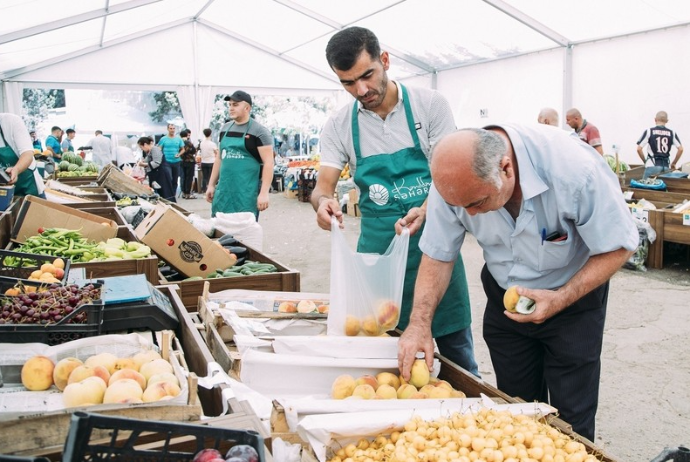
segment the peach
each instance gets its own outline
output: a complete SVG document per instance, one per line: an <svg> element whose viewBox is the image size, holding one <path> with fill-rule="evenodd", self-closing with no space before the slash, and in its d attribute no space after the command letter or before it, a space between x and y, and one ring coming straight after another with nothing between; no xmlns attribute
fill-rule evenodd
<svg viewBox="0 0 690 462"><path fill-rule="evenodd" d="M453 389L452 385L448 382L444 380L439 380L433 384L435 385L433 386L446 388L449 390L453 390Z"/></svg>
<svg viewBox="0 0 690 462"><path fill-rule="evenodd" d="M329 306L327 305L325 305L321 304L323 305L318 305L317 308L318 313L325 314L327 314L329 311Z"/></svg>
<svg viewBox="0 0 690 462"><path fill-rule="evenodd" d="M377 311L377 321L379 325L385 331L390 330L396 327L399 319L400 309L394 302L390 301L385 301L378 306Z"/></svg>
<svg viewBox="0 0 690 462"><path fill-rule="evenodd" d="M413 385L419 389L425 385L429 383L430 375L428 367L424 359L416 359L413 364L410 373L410 378L409 383Z"/></svg>
<svg viewBox="0 0 690 462"><path fill-rule="evenodd" d="M103 403L137 403L142 402L143 391L140 385L140 383L132 379L122 378L110 384L106 390L103 399Z"/></svg>
<svg viewBox="0 0 690 462"><path fill-rule="evenodd" d="M374 389L371 385L367 384L360 384L362 385L357 385L353 391L352 396L359 396L364 399L372 399L375 397L376 393Z"/></svg>
<svg viewBox="0 0 690 462"><path fill-rule="evenodd" d="M147 381L145 377L140 373L132 369L121 369L115 371L111 376L108 383L109 386L115 382L119 380L130 379L136 381L140 386L143 392L147 385Z"/></svg>
<svg viewBox="0 0 690 462"><path fill-rule="evenodd" d="M111 375L114 372L115 364L117 361L118 357L111 353L104 352L99 354L94 355L87 358L84 363L87 366L95 366L99 365L105 367Z"/></svg>
<svg viewBox="0 0 690 462"><path fill-rule="evenodd" d="M161 358L146 363L142 365L139 371L146 379L148 381L149 378L154 375L167 372L172 373L173 371L172 365L167 361Z"/></svg>
<svg viewBox="0 0 690 462"><path fill-rule="evenodd" d="M79 382L87 378L92 376L96 376L100 378L107 384L110 378L110 374L107 369L103 366L98 365L93 367L91 366L84 365L80 366L77 366L70 374L68 378L68 384Z"/></svg>
<svg viewBox="0 0 690 462"><path fill-rule="evenodd" d="M119 370L125 369L129 369L137 371L139 370L137 363L133 357L131 358L118 358L114 365L114 370L110 373L113 373Z"/></svg>
<svg viewBox="0 0 690 462"><path fill-rule="evenodd" d="M158 374L152 375L147 382L147 386L157 382L164 381L168 381L179 385L179 381L177 377L172 373L165 372Z"/></svg>
<svg viewBox="0 0 690 462"><path fill-rule="evenodd" d="M149 362L156 359L161 359L161 355L157 351L153 350L145 350L134 355L132 358L134 361L136 366L135 368L138 372L144 363Z"/></svg>
<svg viewBox="0 0 690 462"><path fill-rule="evenodd" d="M55 366L53 373L53 379L54 383L59 390L63 391L68 384L68 379L72 371L77 367L83 365L83 362L77 358L71 357L60 359Z"/></svg>
<svg viewBox="0 0 690 462"><path fill-rule="evenodd" d="M387 384L392 386L396 390L400 387L401 383L397 375L389 372L381 372L375 376L379 385Z"/></svg>
<svg viewBox="0 0 690 462"><path fill-rule="evenodd" d="M142 399L145 402L151 402L169 399L171 399L179 395L181 391L180 387L176 384L171 382L161 381L163 382L157 382L147 387L143 394Z"/></svg>
<svg viewBox="0 0 690 462"><path fill-rule="evenodd" d="M367 384L370 385L375 391L379 386L379 384L375 376L369 375L365 375L358 377L355 381L355 386L361 385L363 384Z"/></svg>
<svg viewBox="0 0 690 462"><path fill-rule="evenodd" d="M418 391L414 393L412 393L409 397L409 399L427 399L428 397L429 396L425 393Z"/></svg>
<svg viewBox="0 0 690 462"><path fill-rule="evenodd" d="M397 399L397 393L396 389L392 386L387 384L383 384L377 388L375 393L375 397L379 399Z"/></svg>
<svg viewBox="0 0 690 462"><path fill-rule="evenodd" d="M278 312L289 313L296 313L297 311L297 306L292 302L281 302L278 308Z"/></svg>
<svg viewBox="0 0 690 462"><path fill-rule="evenodd" d="M46 390L53 385L53 374L55 365L51 359L44 356L35 356L27 360L22 367L21 372L21 381L25 388L32 391L41 391Z"/></svg>
<svg viewBox="0 0 690 462"><path fill-rule="evenodd" d="M440 387L432 386L432 388L428 393L430 399L446 399L451 397L451 390L448 389L444 387Z"/></svg>
<svg viewBox="0 0 690 462"><path fill-rule="evenodd" d="M418 392L418 391L413 385L409 384L402 384L397 390L397 395L398 399L409 399L413 394Z"/></svg>
<svg viewBox="0 0 690 462"><path fill-rule="evenodd" d="M376 319L372 316L367 316L364 320L362 324L362 330L366 335L371 336L376 336L381 335L382 331Z"/></svg>
<svg viewBox="0 0 690 462"><path fill-rule="evenodd" d="M101 404L107 387L105 382L100 377L94 376L90 376L81 381L68 384L63 392L63 402L66 408Z"/></svg>
<svg viewBox="0 0 690 462"><path fill-rule="evenodd" d="M435 386L431 384L427 384L420 388L419 391L428 395L430 395L431 391L435 389L436 388Z"/></svg>
<svg viewBox="0 0 690 462"><path fill-rule="evenodd" d="M451 389L451 398L466 398L466 394L464 392L457 390L453 389L452 391Z"/></svg>
<svg viewBox="0 0 690 462"><path fill-rule="evenodd" d="M315 303L311 300L301 300L297 305L297 312L302 313L311 313L317 310L317 307Z"/></svg>
<svg viewBox="0 0 690 462"><path fill-rule="evenodd" d="M348 374L344 374L336 378L333 383L331 389L331 395L333 399L343 399L351 396L353 391L356 386L355 384L355 380L352 376Z"/></svg>
<svg viewBox="0 0 690 462"><path fill-rule="evenodd" d="M355 336L359 334L360 330L360 323L359 319L355 317L350 315L351 316L347 316L345 324L345 334L348 336Z"/></svg>

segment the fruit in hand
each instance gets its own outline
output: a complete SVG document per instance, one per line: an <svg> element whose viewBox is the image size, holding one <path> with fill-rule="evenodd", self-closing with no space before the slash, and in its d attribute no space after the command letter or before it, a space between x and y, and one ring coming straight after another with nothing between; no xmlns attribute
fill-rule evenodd
<svg viewBox="0 0 690 462"><path fill-rule="evenodd" d="M425 359L416 359L412 366L410 373L410 378L409 383L419 389L428 384L430 377L430 373L427 365Z"/></svg>
<svg viewBox="0 0 690 462"><path fill-rule="evenodd" d="M55 365L52 360L44 356L34 356L25 362L21 370L21 381L25 388L32 391L41 391L46 390L53 385L53 374Z"/></svg>
<svg viewBox="0 0 690 462"><path fill-rule="evenodd" d="M226 460L233 458L238 458L246 462L259 462L259 457L258 453L255 448L249 445L242 444L233 446L229 449L226 455Z"/></svg>
<svg viewBox="0 0 690 462"><path fill-rule="evenodd" d="M511 286L505 291L503 299L504 307L510 312L525 314L531 314L536 308L534 300L524 296L519 295L517 292L517 286Z"/></svg>
<svg viewBox="0 0 690 462"><path fill-rule="evenodd" d="M213 459L223 459L224 461L222 454L216 449L204 449L195 454L192 462L209 462Z"/></svg>

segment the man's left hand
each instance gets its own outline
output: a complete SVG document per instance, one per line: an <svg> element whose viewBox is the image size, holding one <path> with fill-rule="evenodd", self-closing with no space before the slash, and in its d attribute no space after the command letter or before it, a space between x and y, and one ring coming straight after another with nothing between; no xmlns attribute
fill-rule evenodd
<svg viewBox="0 0 690 462"><path fill-rule="evenodd" d="M266 191L266 193L261 193L258 195L257 202L257 207L259 211L263 211L267 209L269 205L269 195Z"/></svg>
<svg viewBox="0 0 690 462"><path fill-rule="evenodd" d="M395 227L396 234L401 234L404 227L407 227L410 233L410 236L413 236L416 232L420 230L425 220L426 210L422 207L414 207L409 210L406 216L400 219L396 222Z"/></svg>
<svg viewBox="0 0 690 462"><path fill-rule="evenodd" d="M529 289L524 287L519 287L517 291L519 295L527 297L535 301L535 310L529 314L513 313L506 310L504 314L512 320L521 323L529 323L540 324L562 311L564 308L559 300L558 292L550 290Z"/></svg>
<svg viewBox="0 0 690 462"><path fill-rule="evenodd" d="M10 176L10 180L8 184L15 184L17 180L18 174L17 169L13 166L14 167L10 167L5 170Z"/></svg>

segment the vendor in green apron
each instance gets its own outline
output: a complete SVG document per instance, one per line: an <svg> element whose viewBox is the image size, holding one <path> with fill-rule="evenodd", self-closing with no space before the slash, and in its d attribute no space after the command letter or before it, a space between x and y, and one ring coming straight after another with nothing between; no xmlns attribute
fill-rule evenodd
<svg viewBox="0 0 690 462"><path fill-rule="evenodd" d="M269 204L269 189L272 183L274 158L273 151L273 136L267 128L251 118L252 98L246 92L239 90L224 99L229 102L229 113L232 121L221 128L219 148L220 155L215 158L206 193L206 200L212 203L212 218L219 212L226 213L252 212L258 218L259 212L267 209Z"/></svg>
<svg viewBox="0 0 690 462"><path fill-rule="evenodd" d="M381 51L376 37L370 30L352 26L335 34L329 42L326 52L329 64L346 90L358 100L343 108L326 123L321 134L321 162L317 182L311 197L312 204L317 213L317 223L322 229L330 230L332 215L342 224L342 211L334 195L342 169L348 164L360 193L359 205L362 216L358 252L383 254L396 234L406 225L411 234L399 328L403 330L407 327L414 297L414 286L422 254L418 246L424 224L426 200L431 182L429 154L433 146L442 136L455 130L452 112L448 103L439 92L417 88L407 88L388 79L389 54ZM434 315L432 330L441 354L475 375L479 375L473 349L469 296L462 258L458 255L449 286Z"/></svg>
<svg viewBox="0 0 690 462"><path fill-rule="evenodd" d="M9 113L0 113L0 167L10 179L8 183L14 185L14 196L22 196L31 195L44 197L44 183L36 169L33 144L28 130L20 116ZM0 187L6 183L4 177L0 183Z"/></svg>

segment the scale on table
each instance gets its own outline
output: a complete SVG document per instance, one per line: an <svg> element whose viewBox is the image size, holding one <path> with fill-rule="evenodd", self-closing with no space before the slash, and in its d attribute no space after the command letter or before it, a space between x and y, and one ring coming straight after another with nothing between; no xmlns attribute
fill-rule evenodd
<svg viewBox="0 0 690 462"><path fill-rule="evenodd" d="M168 297L147 281L145 274L138 275L98 278L103 282L102 297L104 304L104 317L102 331L106 333L128 330L157 330L176 329L179 323L176 313Z"/></svg>

